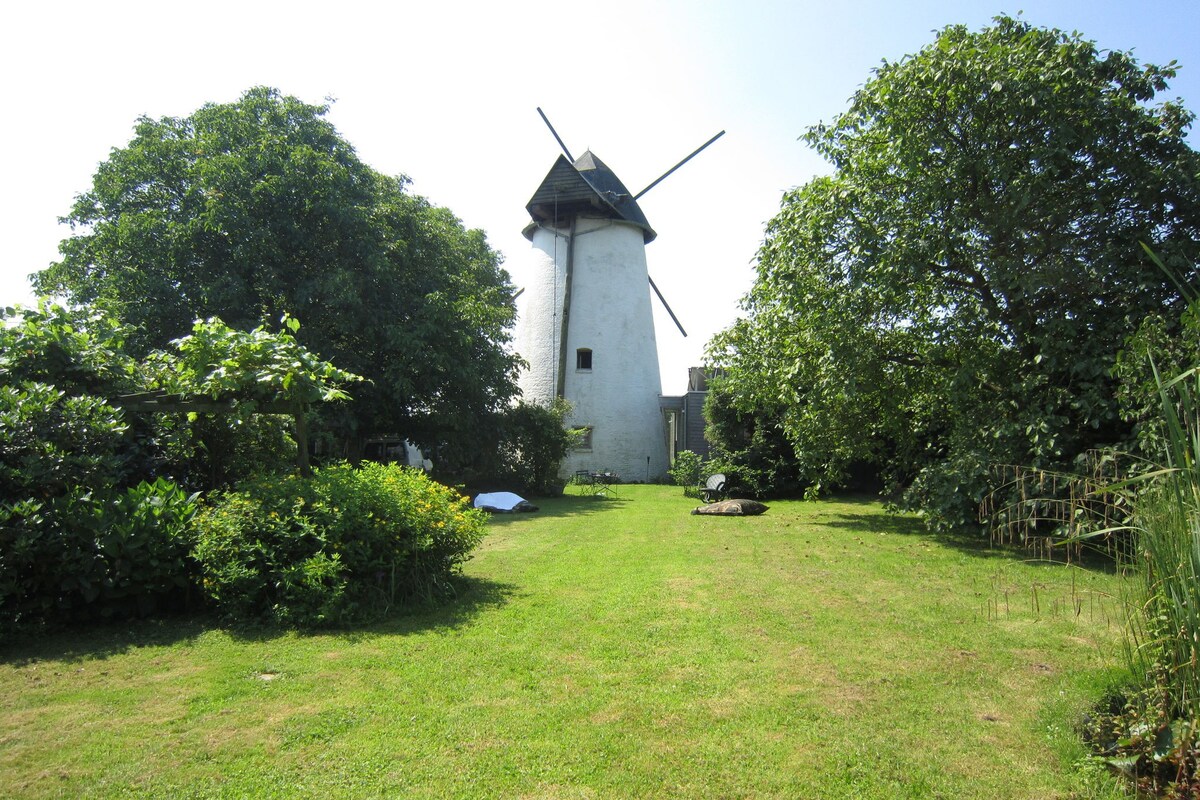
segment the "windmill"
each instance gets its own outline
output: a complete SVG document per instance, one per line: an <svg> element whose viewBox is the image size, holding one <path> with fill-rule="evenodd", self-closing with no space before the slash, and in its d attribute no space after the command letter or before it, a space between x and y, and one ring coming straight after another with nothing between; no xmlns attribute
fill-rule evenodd
<svg viewBox="0 0 1200 800"><path fill-rule="evenodd" d="M586 431L583 443L564 460L565 476L580 470L617 472L624 480L647 480L664 475L668 466L668 444L664 416L660 406L661 387L651 294L658 298L683 336L688 335L648 273L645 246L657 237L636 201L725 133L718 133L636 194L630 192L611 169L590 151L575 159L540 108L538 112L563 151L526 205L531 220L522 233L533 243L524 305L516 334L517 350L530 365L519 381L526 399L545 403L564 397L573 407L568 423Z"/></svg>

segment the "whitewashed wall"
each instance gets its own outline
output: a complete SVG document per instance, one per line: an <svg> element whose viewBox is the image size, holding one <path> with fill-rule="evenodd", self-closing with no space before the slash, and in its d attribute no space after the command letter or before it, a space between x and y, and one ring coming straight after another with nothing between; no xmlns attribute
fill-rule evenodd
<svg viewBox="0 0 1200 800"><path fill-rule="evenodd" d="M667 433L659 403L661 384L642 229L613 219L581 219L577 223L565 377L565 397L573 406L571 425L593 427L592 450L572 452L563 464L564 477L580 469L616 471L624 481L643 481L663 476L667 468ZM556 394L561 312L565 288L565 268L568 241L564 232L542 227L534 233L529 276L516 335L517 350L531 364L520 380L526 399L548 401ZM576 352L580 347L592 349L592 370L576 370Z"/></svg>

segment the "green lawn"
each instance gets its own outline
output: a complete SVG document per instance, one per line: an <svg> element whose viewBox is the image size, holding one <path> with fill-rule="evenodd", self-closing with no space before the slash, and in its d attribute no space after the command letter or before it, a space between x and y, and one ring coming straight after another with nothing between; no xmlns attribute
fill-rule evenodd
<svg viewBox="0 0 1200 800"><path fill-rule="evenodd" d="M457 604L356 631L313 634L231 631L194 621L155 623L60 635L0 650L0 795L17 797L531 797L1053 798L1108 796L1098 773L1075 765L1082 752L1070 727L1121 664L1117 577L1104 572L1031 562L973 541L935 538L911 519L886 515L875 502L778 502L761 518L694 517L679 488L625 486L615 500L572 497L543 502L540 513L493 518Z"/></svg>

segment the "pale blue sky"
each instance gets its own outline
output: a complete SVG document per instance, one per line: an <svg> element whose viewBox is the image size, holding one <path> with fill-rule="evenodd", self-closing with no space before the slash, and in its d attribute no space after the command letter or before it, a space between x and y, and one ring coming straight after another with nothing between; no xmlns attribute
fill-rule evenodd
<svg viewBox="0 0 1200 800"><path fill-rule="evenodd" d="M1000 2L925 0L914 2L685 2L674 0L593 3L469 2L215 2L192 4L117 1L7 4L0 12L0 66L8 112L0 133L5 191L0 199L0 305L31 300L24 276L52 262L65 231L56 224L112 147L127 144L137 115L184 116L207 101L230 102L251 85L267 84L311 102L337 98L329 118L373 168L412 176L415 190L487 232L519 286L528 243L520 236L526 202L560 151L534 110L541 105L575 155L590 147L635 192L721 128L727 136L644 197L640 204L660 236L648 249L649 268L691 336L682 340L664 314L656 319L666 392L680 392L707 339L735 319L737 300L752 283L752 258L784 191L828 170L797 138L809 126L837 115L882 59L896 60L930 42L936 29L958 22L978 29L999 12L1018 13L1034 24L1077 30L1103 48L1131 50L1144 62L1180 61L1183 68L1169 95L1200 111L1200 3L1195 0Z"/></svg>

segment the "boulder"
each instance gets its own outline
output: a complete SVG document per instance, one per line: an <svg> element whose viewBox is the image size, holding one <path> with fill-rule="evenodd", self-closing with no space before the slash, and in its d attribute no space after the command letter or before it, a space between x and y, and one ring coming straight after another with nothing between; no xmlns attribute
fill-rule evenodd
<svg viewBox="0 0 1200 800"><path fill-rule="evenodd" d="M757 501L745 499L731 499L694 508L691 514L727 516L750 516L759 515L768 510L768 506Z"/></svg>

